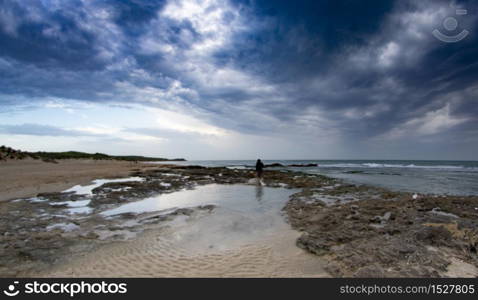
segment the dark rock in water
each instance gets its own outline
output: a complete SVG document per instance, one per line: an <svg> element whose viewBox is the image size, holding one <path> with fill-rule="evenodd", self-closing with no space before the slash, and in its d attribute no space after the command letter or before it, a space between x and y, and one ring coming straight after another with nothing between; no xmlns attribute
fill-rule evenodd
<svg viewBox="0 0 478 300"><path fill-rule="evenodd" d="M267 164L263 167L269 168L267 167L283 167L285 166L279 163L274 163L272 164Z"/></svg>
<svg viewBox="0 0 478 300"><path fill-rule="evenodd" d="M194 214L194 210L190 208L182 208L178 209L171 213L171 215L183 215L190 216L193 212Z"/></svg>
<svg viewBox="0 0 478 300"><path fill-rule="evenodd" d="M207 205L203 205L198 207L199 209L204 210L212 211L216 206L211 204Z"/></svg>
<svg viewBox="0 0 478 300"><path fill-rule="evenodd" d="M116 216L120 216L125 219L136 219L137 215L134 213L130 212L126 212L124 213L119 214Z"/></svg>
<svg viewBox="0 0 478 300"><path fill-rule="evenodd" d="M191 165L187 166L174 166L170 168L177 169L207 169L207 167L205 167L197 165Z"/></svg>
<svg viewBox="0 0 478 300"><path fill-rule="evenodd" d="M345 174L358 174L365 173L364 171L352 170L353 171L348 171L342 172Z"/></svg>
<svg viewBox="0 0 478 300"><path fill-rule="evenodd" d="M287 165L290 167L318 167L318 164L310 163L308 164L293 164Z"/></svg>
<svg viewBox="0 0 478 300"><path fill-rule="evenodd" d="M74 201L83 200L85 196L77 194L73 192L66 192L68 193L62 192L54 192L52 193L41 193L37 194L37 198L47 199L49 203L61 202L70 201ZM57 205L58 208L61 205Z"/></svg>

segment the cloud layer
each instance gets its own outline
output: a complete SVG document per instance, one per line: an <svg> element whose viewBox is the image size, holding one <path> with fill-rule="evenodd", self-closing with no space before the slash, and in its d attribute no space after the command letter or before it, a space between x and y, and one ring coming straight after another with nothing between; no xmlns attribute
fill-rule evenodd
<svg viewBox="0 0 478 300"><path fill-rule="evenodd" d="M53 149L97 147L106 152L130 151L197 158L252 158L265 155L275 158L416 158L477 159L478 134L478 86L477 35L478 5L472 1L453 2L437 0L411 1L232 1L206 0L150 1L142 0L120 1L14 1L0 0L0 134L6 141L22 147L41 148L38 137L49 137ZM459 43L443 43L430 34L435 28L451 36L465 29L471 34ZM446 17L456 17L460 25L451 33L442 26ZM468 13L463 17L455 14L457 8L466 8ZM125 145L124 141L135 141L135 146Z"/></svg>

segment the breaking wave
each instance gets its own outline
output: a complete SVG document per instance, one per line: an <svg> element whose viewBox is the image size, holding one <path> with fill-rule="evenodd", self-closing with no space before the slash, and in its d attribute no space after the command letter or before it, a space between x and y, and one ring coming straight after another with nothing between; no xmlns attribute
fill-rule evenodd
<svg viewBox="0 0 478 300"><path fill-rule="evenodd" d="M372 163L345 163L331 164L323 163L319 165L319 167L340 168L394 168L427 169L452 170L461 171L465 171L478 172L478 167L469 167L461 165L427 165L405 164L394 164Z"/></svg>

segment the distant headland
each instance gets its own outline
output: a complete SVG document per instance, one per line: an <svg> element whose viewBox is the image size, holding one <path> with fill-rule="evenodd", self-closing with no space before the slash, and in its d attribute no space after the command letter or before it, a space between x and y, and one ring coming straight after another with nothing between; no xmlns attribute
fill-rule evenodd
<svg viewBox="0 0 478 300"><path fill-rule="evenodd" d="M88 153L76 151L56 152L43 152L45 151L32 152L17 150L10 147L4 146L0 146L0 160L6 160L15 159L19 160L29 158L38 160L40 159L46 162L56 162L56 160L71 159L82 159L105 160L135 161L183 161L187 160L183 158L166 159L168 158L149 157L130 155L122 156L110 155L102 153Z"/></svg>

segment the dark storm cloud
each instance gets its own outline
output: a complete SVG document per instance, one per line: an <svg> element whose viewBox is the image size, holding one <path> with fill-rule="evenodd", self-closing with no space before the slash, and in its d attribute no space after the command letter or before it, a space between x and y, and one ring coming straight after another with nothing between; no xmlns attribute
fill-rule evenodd
<svg viewBox="0 0 478 300"><path fill-rule="evenodd" d="M104 66L104 62L97 58L97 52L94 48L97 38L94 33L81 28L79 24L84 21L85 15L79 1L67 1L62 9L50 9L44 6L38 1L23 2L1 1L0 4L2 8L0 15L2 25L0 29L0 40L2 45L0 49L0 56L47 68L86 69L95 70Z"/></svg>
<svg viewBox="0 0 478 300"><path fill-rule="evenodd" d="M478 44L476 34L457 44L445 44L435 39L430 33L445 18L438 15L434 22L424 24L422 18L431 18L434 11L444 7L453 17L453 9L444 1L396 1L357 2L351 1L337 1L330 4L323 3L299 5L289 2L277 5L264 5L264 16L273 16L272 25L258 36L240 41L249 46L235 45L236 57L245 56L240 49L248 49L250 62L243 68L256 71L271 82L278 84L287 98L294 100L289 110L279 110L274 113L285 118L299 118L306 107L317 107L342 124L342 132L350 132L353 137L372 136L391 129L401 123L424 114L428 110L435 110L443 107L453 94L462 99L453 103L452 116L458 107L469 119L476 119L476 91L467 90L477 83L478 69L476 53ZM468 19L462 18L462 27L472 31L476 26L476 3L469 1L460 4L468 9Z"/></svg>
<svg viewBox="0 0 478 300"><path fill-rule="evenodd" d="M383 20L394 6L394 1L371 1L367 2L359 1L306 1L294 2L282 1L258 1L255 10L261 18L271 20L270 24L251 35L246 36L238 40L234 47L238 50L236 55L241 59L241 64L250 59L251 64L262 63L256 71L261 72L267 71L269 78L282 82L289 82L292 75L296 79L315 75L319 72L325 72L331 67L330 60L336 56L337 52L350 45L361 45L366 44L371 35L379 31Z"/></svg>
<svg viewBox="0 0 478 300"><path fill-rule="evenodd" d="M478 5L473 1L457 1L454 5L468 9L468 15L458 17L460 26L452 35L465 28L472 33L464 40L454 44L441 43L430 34L435 27L443 31L442 21L447 16L454 16L454 9L445 1L254 1L218 2L204 11L220 11L222 15L217 19L193 15L184 7L175 7L166 13L167 1L35 1L30 3L0 0L0 102L4 111L32 98L50 97L117 104L136 102L154 106L166 102L177 102L207 112L208 119L218 126L247 133L268 133L306 128L311 130L333 132L354 140L384 135L398 136L407 130L427 134L439 134L456 126L467 129L456 133L466 138L473 133L477 122L478 35Z"/></svg>
<svg viewBox="0 0 478 300"><path fill-rule="evenodd" d="M138 27L143 26L156 16L157 11L163 6L165 1L140 0L122 1L108 0L110 1L106 1L110 6L116 13L115 18L114 17L115 22L125 27L125 30L132 30L139 29Z"/></svg>
<svg viewBox="0 0 478 300"><path fill-rule="evenodd" d="M0 69L3 73L0 77L1 94L40 97L50 96L89 101L130 101L121 97L115 89L115 84L119 82L130 82L138 86L150 86L163 89L171 81L180 75L163 62L163 57L157 53L143 53L140 48L140 38L151 30L151 22L163 5L165 1L68 1L64 2L34 1L28 3L19 1L0 1ZM179 47L187 48L186 43L175 36L186 29L195 34L189 23L185 22L179 24L171 20L163 20L162 24L163 30L160 43L172 43ZM136 69L143 69L156 78L150 79L133 77L131 72Z"/></svg>

